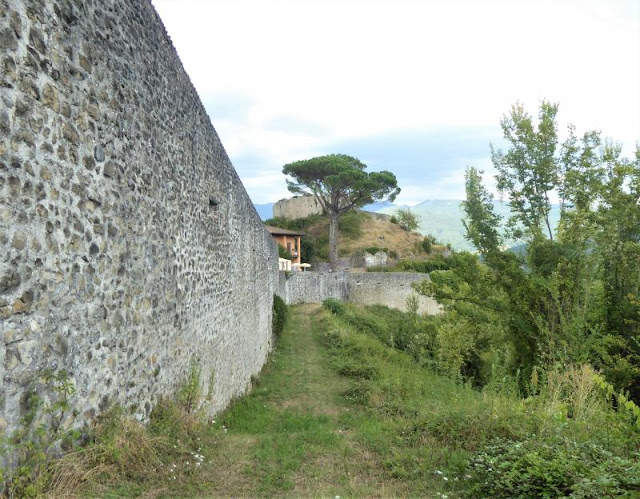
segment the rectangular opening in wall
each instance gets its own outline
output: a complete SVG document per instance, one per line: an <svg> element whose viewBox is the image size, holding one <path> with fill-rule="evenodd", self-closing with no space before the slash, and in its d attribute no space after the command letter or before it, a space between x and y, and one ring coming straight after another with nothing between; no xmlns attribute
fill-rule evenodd
<svg viewBox="0 0 640 499"><path fill-rule="evenodd" d="M214 223L214 227L218 227L220 222L219 218L220 204L217 198L213 196L209 196L208 207L208 213L209 217Z"/></svg>

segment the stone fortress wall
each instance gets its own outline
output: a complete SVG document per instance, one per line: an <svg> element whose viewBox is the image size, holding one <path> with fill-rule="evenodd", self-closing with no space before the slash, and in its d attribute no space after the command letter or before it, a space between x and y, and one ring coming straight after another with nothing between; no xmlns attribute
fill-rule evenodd
<svg viewBox="0 0 640 499"><path fill-rule="evenodd" d="M125 407L144 421L159 397L172 394L186 379L193 361L200 361L209 414L221 409L234 397L242 394L262 367L271 346L272 297L278 286L277 248L254 209L160 21L149 0L0 0L0 342L0 431L14 429L24 409L25 394L43 369L67 370L78 391L70 403L79 410L78 423L85 422L115 403Z"/></svg>
<svg viewBox="0 0 640 499"><path fill-rule="evenodd" d="M273 214L274 218L280 218L293 219L304 218L308 216L323 213L322 207L313 196L300 196L298 197L288 198L280 200L273 205Z"/></svg>

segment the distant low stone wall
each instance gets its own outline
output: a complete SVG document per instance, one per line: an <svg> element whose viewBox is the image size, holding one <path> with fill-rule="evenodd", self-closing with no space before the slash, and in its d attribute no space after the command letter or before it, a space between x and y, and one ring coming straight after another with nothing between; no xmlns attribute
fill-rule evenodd
<svg viewBox="0 0 640 499"><path fill-rule="evenodd" d="M414 292L412 284L429 279L428 274L395 272L387 273L367 272L369 273L347 273L348 295L347 300L351 302L366 305L380 304L405 311L407 310L406 303L407 298ZM439 313L441 309L440 305L432 298L417 294L418 300L418 312L422 314L434 315Z"/></svg>
<svg viewBox="0 0 640 499"><path fill-rule="evenodd" d="M406 300L413 292L412 284L429 279L428 274L412 273L367 273L345 272L332 273L316 272L304 272L289 274L281 272L279 286L279 294L289 304L320 302L328 298L334 298L365 305L379 304L406 311ZM433 298L418 295L419 313L432 315L440 313L441 307Z"/></svg>
<svg viewBox="0 0 640 499"><path fill-rule="evenodd" d="M300 272L290 273L280 272L279 293L287 304L309 303L320 302L328 298L334 298L345 300L348 298L346 273L342 272L338 273Z"/></svg>

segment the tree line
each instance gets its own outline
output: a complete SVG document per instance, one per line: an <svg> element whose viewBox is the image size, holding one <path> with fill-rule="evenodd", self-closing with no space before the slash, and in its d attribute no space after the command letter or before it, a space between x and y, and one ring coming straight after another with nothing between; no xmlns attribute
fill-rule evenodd
<svg viewBox="0 0 640 499"><path fill-rule="evenodd" d="M504 150L491 146L491 160L497 171L495 184L512 211L511 218L504 219L493 212L492 195L483 183L482 172L470 166L466 172L466 200L464 204L466 236L477 250L477 255L459 255L454 269L431 272L431 282L422 286L420 292L434 296L446 307L450 334L460 338L465 361L460 368L468 374L478 372L483 361L499 366L507 373L518 376L523 390L537 373L571 364L589 363L619 389L630 391L634 400L640 400L640 146L631 159L623 157L620 145L603 139L598 131L589 131L578 137L573 126L569 126L567 138L561 142L557 130L558 105L542 101L537 121L518 103L500 120L506 146ZM516 238L524 243L524 251L516 253L503 246L506 237ZM549 215L554 200L560 203L561 216L557 228L551 226Z"/></svg>

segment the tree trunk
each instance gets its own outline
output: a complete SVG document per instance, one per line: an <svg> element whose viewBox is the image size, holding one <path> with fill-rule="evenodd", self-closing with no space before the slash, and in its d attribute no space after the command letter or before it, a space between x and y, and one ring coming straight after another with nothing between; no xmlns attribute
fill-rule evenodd
<svg viewBox="0 0 640 499"><path fill-rule="evenodd" d="M338 261L338 221L339 215L330 213L329 216L330 221L329 230L329 252L330 266L333 271L337 271Z"/></svg>

